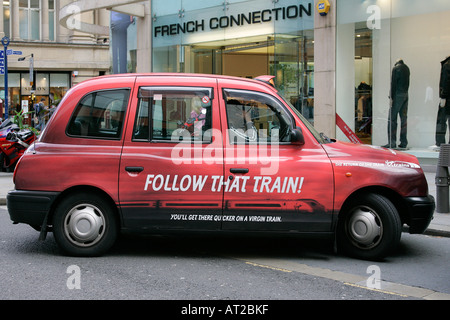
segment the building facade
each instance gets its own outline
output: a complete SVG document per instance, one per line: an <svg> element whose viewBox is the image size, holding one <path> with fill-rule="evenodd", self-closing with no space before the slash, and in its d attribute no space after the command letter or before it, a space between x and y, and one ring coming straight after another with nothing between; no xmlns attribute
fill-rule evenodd
<svg viewBox="0 0 450 320"><path fill-rule="evenodd" d="M30 110L32 104L44 98L46 105L56 104L73 85L89 78L110 72L109 29L109 12L105 9L97 9L86 13L78 12L79 20L87 23L104 26L106 32L96 34L77 31L76 24L63 26L60 22L62 8L71 5L72 1L68 0L8 0L0 2L0 39L7 37L10 41L8 46L7 65L8 105L8 112L11 117L20 109ZM2 102L0 109L0 117L5 117L5 76L0 74L0 98ZM77 7L72 7L72 12L77 12Z"/></svg>
<svg viewBox="0 0 450 320"><path fill-rule="evenodd" d="M227 2L219 1L181 2L172 0L173 4L168 6L161 1L152 1L153 24L152 31L152 61L153 71L206 73L221 74L251 78L264 74L276 75L276 87L311 120L313 119L314 93L314 1L285 0L276 2L271 0L233 1Z"/></svg>
<svg viewBox="0 0 450 320"><path fill-rule="evenodd" d="M433 152L429 147L436 144L436 136L447 132L443 120L438 118L442 96L440 91L442 62L450 55L450 19L450 2L437 0L227 0L145 0L100 0L67 2L63 8L60 3L59 23L65 26L79 12L85 17L90 16L99 25L99 10L110 9L111 63L113 72L186 72L224 74L251 78L263 74L275 75L277 89L315 125L317 129L332 138L381 146L390 143L389 136L395 137L395 146L402 145L412 153ZM86 26L74 24L74 30L61 29L58 34L58 15L55 1L54 41L68 43L86 35ZM409 68L408 77L402 80L403 93L396 92L396 70L400 61ZM91 31L95 35L88 46L93 56L101 38L99 31ZM75 14L68 12L67 7L76 6ZM28 37L35 36L31 30Z"/></svg>
<svg viewBox="0 0 450 320"><path fill-rule="evenodd" d="M176 0L152 0L152 71L215 73L248 77L264 74L275 74L277 87L318 129L330 137L380 146L388 145L409 150L427 150L436 143L436 136L443 127L442 122L437 125L440 99L439 88L441 73L441 62L450 55L450 43L448 39L450 32L450 2L434 0L425 2L418 0L348 0L320 1L316 0L208 1L191 2ZM409 67L408 87L400 100L394 91L394 68L400 60ZM321 14L319 6L329 6L329 12Z"/></svg>

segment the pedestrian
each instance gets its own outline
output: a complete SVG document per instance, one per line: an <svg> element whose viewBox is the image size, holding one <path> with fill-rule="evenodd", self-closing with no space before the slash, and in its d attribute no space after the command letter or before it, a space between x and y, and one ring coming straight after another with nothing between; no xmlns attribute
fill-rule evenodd
<svg viewBox="0 0 450 320"><path fill-rule="evenodd" d="M398 117L400 117L400 142L399 149L406 149L408 144L407 135L407 124L408 102L409 98L408 93L410 82L410 69L400 58L393 67L391 80L390 101L390 107L388 125L388 144L383 147L390 148L397 148L397 137Z"/></svg>
<svg viewBox="0 0 450 320"><path fill-rule="evenodd" d="M441 69L439 91L439 95L440 99L436 127L436 147L439 148L441 144L445 144L446 140L447 124L450 123L450 55L446 59L441 62Z"/></svg>
<svg viewBox="0 0 450 320"><path fill-rule="evenodd" d="M39 103L35 105L35 115L37 119L38 124L34 127L39 130L43 130L45 126L45 119L46 111L45 102L45 98L41 98L40 102Z"/></svg>

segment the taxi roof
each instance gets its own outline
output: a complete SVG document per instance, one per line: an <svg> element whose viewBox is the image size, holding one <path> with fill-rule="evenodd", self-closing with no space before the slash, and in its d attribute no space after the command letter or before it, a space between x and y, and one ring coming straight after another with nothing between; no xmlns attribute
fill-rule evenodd
<svg viewBox="0 0 450 320"><path fill-rule="evenodd" d="M167 77L190 78L199 78L222 79L240 81L251 82L259 85L263 84L273 90L277 91L274 86L271 80L276 77L269 75L262 75L252 79L234 76L222 75L209 74L195 73L122 73L120 74L113 74L105 75L89 79L82 82L81 83L90 81L98 79L116 78L125 77L137 77L135 78L144 77Z"/></svg>

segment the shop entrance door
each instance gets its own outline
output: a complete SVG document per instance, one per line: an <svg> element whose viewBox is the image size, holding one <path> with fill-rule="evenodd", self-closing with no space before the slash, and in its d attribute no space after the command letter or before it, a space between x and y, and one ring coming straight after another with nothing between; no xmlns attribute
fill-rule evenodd
<svg viewBox="0 0 450 320"><path fill-rule="evenodd" d="M270 73L269 64L270 58L273 54L273 42L269 40L265 41L228 46L223 49L223 74L247 78L253 78Z"/></svg>
<svg viewBox="0 0 450 320"><path fill-rule="evenodd" d="M219 74L249 78L254 78L261 75L268 74L270 70L269 66L270 56L273 56L274 49L273 46L273 41L262 40L262 41L232 44L224 42L216 43L210 43L199 46L192 46L184 50L190 53L190 58L186 63L186 72L214 74Z"/></svg>

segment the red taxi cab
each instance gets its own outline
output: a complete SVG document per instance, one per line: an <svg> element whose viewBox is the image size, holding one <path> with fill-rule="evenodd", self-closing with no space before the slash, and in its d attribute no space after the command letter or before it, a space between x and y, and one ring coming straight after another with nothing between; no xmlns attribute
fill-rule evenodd
<svg viewBox="0 0 450 320"><path fill-rule="evenodd" d="M403 225L409 225L409 233L423 233L431 221L435 205L422 170L415 156L389 149L367 145L358 145L331 140L316 131L289 102L282 97L270 83L270 77L261 77L253 80L223 76L184 74L125 74L100 77L83 82L69 91L37 142L29 148L18 164L14 175L15 189L8 193L7 204L11 220L15 223L25 223L40 231L41 239L51 230L57 243L67 255L94 256L104 254L114 243L119 233L125 231L141 232L194 231L314 235L334 238L340 251L362 259L379 259L391 253L400 240Z"/></svg>

